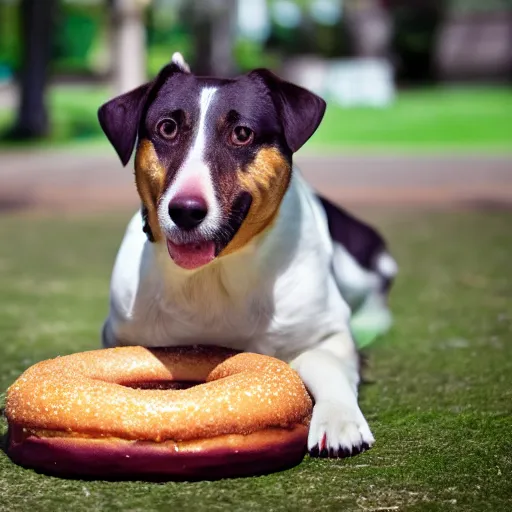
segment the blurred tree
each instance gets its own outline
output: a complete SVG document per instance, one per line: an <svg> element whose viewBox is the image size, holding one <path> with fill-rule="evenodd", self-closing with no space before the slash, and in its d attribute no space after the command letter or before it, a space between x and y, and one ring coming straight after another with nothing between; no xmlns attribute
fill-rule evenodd
<svg viewBox="0 0 512 512"><path fill-rule="evenodd" d="M235 64L233 55L234 39L234 27L237 11L237 0L190 0L183 3L182 15L191 28L194 37L193 50L192 68L196 73L204 75L214 75L231 76L235 71Z"/></svg>
<svg viewBox="0 0 512 512"><path fill-rule="evenodd" d="M270 34L265 44L266 48L280 53L283 59L289 56L298 56L308 54L319 54L327 58L333 58L350 56L354 53L353 37L350 30L350 20L342 13L350 7L340 0L332 0L328 2L311 2L304 0L292 2L274 0L271 4L271 29Z"/></svg>
<svg viewBox="0 0 512 512"><path fill-rule="evenodd" d="M54 21L54 35L52 43L52 70L54 74L88 74L94 71L91 65L91 55L95 43L101 36L102 23L105 17L105 2L98 4L87 1L72 2L59 0L59 8Z"/></svg>
<svg viewBox="0 0 512 512"><path fill-rule="evenodd" d="M17 5L10 3L0 1L0 79L10 77L12 72L19 69L19 65L21 50L21 41L18 35L20 27L19 17L20 13Z"/></svg>
<svg viewBox="0 0 512 512"><path fill-rule="evenodd" d="M19 7L21 15L22 53L22 63L19 78L19 105L15 124L7 136L16 139L23 139L38 138L47 134L49 126L47 109L45 102L45 93L49 75L49 67L51 52L52 26L53 16L56 5L56 0L21 0Z"/></svg>
<svg viewBox="0 0 512 512"><path fill-rule="evenodd" d="M393 21L393 33L391 43L392 51L397 61L397 79L404 82L417 83L433 82L437 76L434 64L435 48L437 40L437 32L443 20L447 4L447 0L380 0L384 7L388 9Z"/></svg>
<svg viewBox="0 0 512 512"><path fill-rule="evenodd" d="M112 47L112 62L114 70L114 76L116 91L119 95L140 85L146 81L146 43L145 10L151 0L108 0L111 15L112 37L111 43Z"/></svg>

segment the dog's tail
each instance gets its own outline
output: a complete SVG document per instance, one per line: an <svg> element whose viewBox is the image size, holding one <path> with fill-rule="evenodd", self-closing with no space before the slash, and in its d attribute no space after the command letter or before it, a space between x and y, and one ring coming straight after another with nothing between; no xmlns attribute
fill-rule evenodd
<svg viewBox="0 0 512 512"><path fill-rule="evenodd" d="M383 292L388 293L392 283L396 276L398 272L398 265L396 261L387 250L383 250L375 259L374 268L376 273L381 277L383 284Z"/></svg>

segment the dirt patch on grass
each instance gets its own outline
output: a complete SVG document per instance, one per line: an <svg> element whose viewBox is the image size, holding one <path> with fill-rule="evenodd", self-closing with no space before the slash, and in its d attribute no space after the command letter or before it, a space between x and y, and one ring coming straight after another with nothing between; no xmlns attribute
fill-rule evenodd
<svg viewBox="0 0 512 512"><path fill-rule="evenodd" d="M487 195L478 196L470 194L465 195L443 191L420 189L394 190L388 191L364 189L329 190L325 188L318 191L336 203L356 211L374 210L399 211L412 209L421 211L438 210L507 211L512 210L512 198L498 190ZM140 204L134 188L128 187L112 189L108 188L79 187L51 188L46 187L27 193L13 192L6 191L0 195L0 214L17 212L34 213L73 213L80 214L134 210Z"/></svg>
<svg viewBox="0 0 512 512"><path fill-rule="evenodd" d="M441 154L389 154L373 155L321 154L298 154L296 162L307 181L319 192L333 200L350 208L379 206L388 209L409 208L424 209L467 208L481 210L509 210L512 204L512 157L495 155ZM136 207L140 204L135 188L132 168L122 168L114 152L90 148L86 151L66 150L13 151L2 154L0 165L0 212L26 210L65 212L113 211Z"/></svg>

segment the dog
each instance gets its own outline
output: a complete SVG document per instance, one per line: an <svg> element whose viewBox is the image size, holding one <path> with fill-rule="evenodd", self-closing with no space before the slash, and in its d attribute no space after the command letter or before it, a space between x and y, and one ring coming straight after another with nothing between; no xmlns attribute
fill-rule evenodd
<svg viewBox="0 0 512 512"><path fill-rule="evenodd" d="M312 92L284 80L265 69L257 69L233 79L195 76L178 52L155 79L102 105L98 112L100 125L126 167L135 148L135 181L142 206L129 223L116 258L111 281L110 311L102 330L103 347L130 345L157 346L216 345L274 356L287 362L298 372L315 401L308 438L308 450L312 455L338 457L353 455L371 447L375 440L357 401L360 376L359 354L352 333L354 325L385 333L392 321L386 299L398 267L378 232L314 192L293 164L293 155L310 138L320 124L327 104Z"/></svg>

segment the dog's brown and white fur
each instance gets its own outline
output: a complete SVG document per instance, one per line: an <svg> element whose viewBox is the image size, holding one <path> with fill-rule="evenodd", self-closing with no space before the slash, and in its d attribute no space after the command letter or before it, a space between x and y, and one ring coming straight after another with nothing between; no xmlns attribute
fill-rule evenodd
<svg viewBox="0 0 512 512"><path fill-rule="evenodd" d="M112 276L110 313L103 329L103 346L129 345L162 346L213 344L274 356L289 362L300 374L315 401L308 443L310 453L334 456L352 455L371 446L375 440L358 404L359 358L350 330L351 319L385 332L391 322L385 298L397 268L381 237L374 230L315 194L292 163L292 156L316 130L324 114L325 102L309 91L281 80L267 70L257 70L232 80L198 77L190 73L179 53L153 81L108 102L99 110L99 121L125 166L135 146L135 177L143 208L132 218L119 251Z"/></svg>

